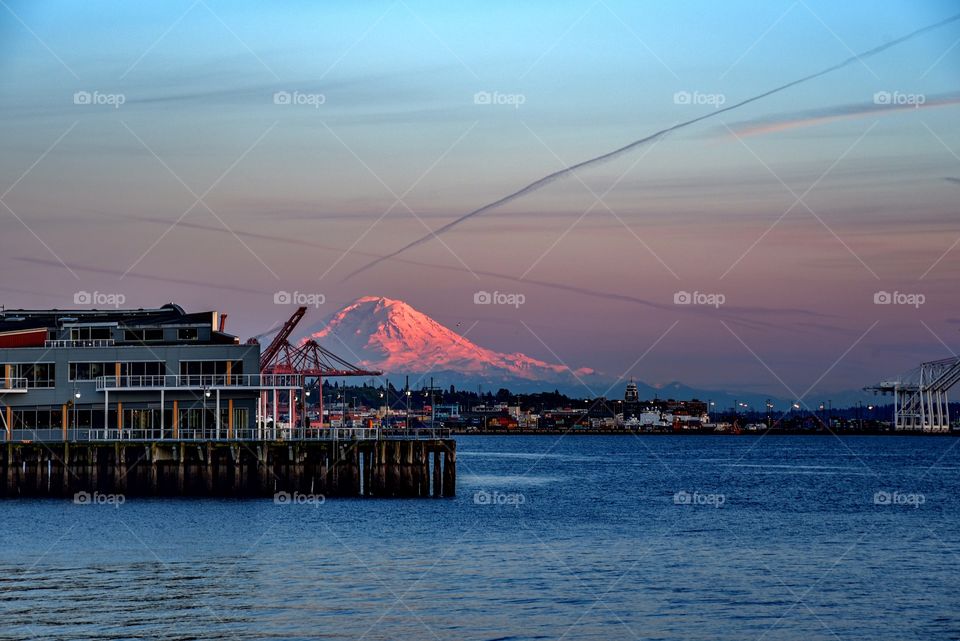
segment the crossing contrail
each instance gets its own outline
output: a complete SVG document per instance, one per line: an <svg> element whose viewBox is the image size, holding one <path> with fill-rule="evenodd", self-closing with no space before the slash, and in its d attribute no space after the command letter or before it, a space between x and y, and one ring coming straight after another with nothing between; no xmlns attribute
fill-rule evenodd
<svg viewBox="0 0 960 641"><path fill-rule="evenodd" d="M471 218L496 209L536 191L563 177L580 169L609 161L650 142L676 131L731 111L823 76L880 53L928 32L960 19L960 14L956 14L943 20L926 26L859 54L854 55L836 64L802 77L725 107L719 108L701 116L682 122L661 130L609 152L580 162L547 175L506 196L477 208L388 254L369 262L347 275L343 280L347 280L385 261L395 257L440 235L447 232Z"/></svg>

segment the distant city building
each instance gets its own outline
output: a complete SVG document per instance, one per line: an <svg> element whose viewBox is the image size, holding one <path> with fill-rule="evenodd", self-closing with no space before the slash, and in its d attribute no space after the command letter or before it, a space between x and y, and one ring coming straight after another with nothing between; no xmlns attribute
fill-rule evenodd
<svg viewBox="0 0 960 641"><path fill-rule="evenodd" d="M632 380L627 384L624 399L625 403L635 403L639 401L639 397L638 388L637 384Z"/></svg>
<svg viewBox="0 0 960 641"><path fill-rule="evenodd" d="M434 407L434 416L436 419L443 420L449 419L454 420L459 420L460 416L460 406L456 404L439 404Z"/></svg>

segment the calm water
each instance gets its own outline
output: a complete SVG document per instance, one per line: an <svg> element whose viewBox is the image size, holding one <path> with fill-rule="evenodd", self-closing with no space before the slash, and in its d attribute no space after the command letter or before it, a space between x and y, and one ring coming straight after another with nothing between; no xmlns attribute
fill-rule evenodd
<svg viewBox="0 0 960 641"><path fill-rule="evenodd" d="M944 639L960 637L960 448L956 439L879 437L664 437L461 437L458 497L450 500L330 500L320 505L276 505L270 500L240 501L129 500L120 507L53 501L0 502L0 639L731 639Z"/></svg>

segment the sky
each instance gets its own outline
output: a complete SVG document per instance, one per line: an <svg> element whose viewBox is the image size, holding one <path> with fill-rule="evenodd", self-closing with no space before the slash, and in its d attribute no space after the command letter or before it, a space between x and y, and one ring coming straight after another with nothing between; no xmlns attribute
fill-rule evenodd
<svg viewBox="0 0 960 641"><path fill-rule="evenodd" d="M431 231L551 173L833 65L957 13L954 2L473 2L263 2L205 0L125 2L1 1L0 22L0 302L7 308L73 308L84 292L107 304L151 308L173 300L189 310L218 309L229 314L228 330L244 338L276 328L293 310L280 291L311 301L310 324L365 294L401 299L486 347L655 383L667 381L795 397L863 387L960 349L956 286L960 263L960 22L952 22L819 78L686 127L604 163L583 167L536 191L433 236ZM363 271L356 271L428 234L427 241ZM521 296L491 296L492 304L477 304L479 292Z"/></svg>

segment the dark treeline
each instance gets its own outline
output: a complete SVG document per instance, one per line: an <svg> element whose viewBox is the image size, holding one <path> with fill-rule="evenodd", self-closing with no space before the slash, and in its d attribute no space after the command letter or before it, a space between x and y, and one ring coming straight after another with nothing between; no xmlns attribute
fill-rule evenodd
<svg viewBox="0 0 960 641"><path fill-rule="evenodd" d="M583 400L570 397L558 391L527 394L512 392L504 387L495 391L471 391L458 389L453 385L443 387L435 386L432 391L433 404L458 405L465 409L480 405L500 404L519 405L521 409L536 410L583 405ZM326 402L339 400L356 406L378 407L388 403L391 408L402 409L406 407L404 382L400 382L398 387L393 381L377 384L368 381L357 385L345 385L337 381L332 382L324 380L323 385L323 395ZM411 384L410 409L420 409L431 404L431 390L428 383L415 387ZM319 403L316 380L306 388L311 391L310 404L315 406Z"/></svg>

